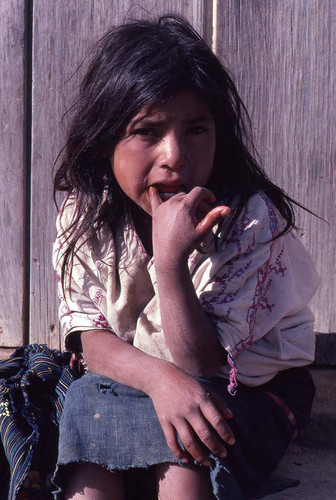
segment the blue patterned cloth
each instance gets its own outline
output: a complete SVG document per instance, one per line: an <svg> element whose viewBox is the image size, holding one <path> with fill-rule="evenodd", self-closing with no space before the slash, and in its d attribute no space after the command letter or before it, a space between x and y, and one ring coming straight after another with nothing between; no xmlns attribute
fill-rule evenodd
<svg viewBox="0 0 336 500"><path fill-rule="evenodd" d="M8 360L0 361L0 433L2 445L0 449L0 500L6 500L31 498L52 499L49 476L53 473L57 459L58 433L58 425L62 411L66 392L72 381L78 378L84 373L81 366L70 367L70 354L50 349L45 345L33 344L17 349Z"/></svg>

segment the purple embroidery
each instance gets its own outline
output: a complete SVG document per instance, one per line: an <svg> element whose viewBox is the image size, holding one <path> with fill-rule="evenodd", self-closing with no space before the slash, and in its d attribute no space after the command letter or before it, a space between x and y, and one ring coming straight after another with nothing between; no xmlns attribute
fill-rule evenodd
<svg viewBox="0 0 336 500"><path fill-rule="evenodd" d="M149 271L150 269L154 264L154 257L152 257L147 266L147 270Z"/></svg>
<svg viewBox="0 0 336 500"><path fill-rule="evenodd" d="M285 275L286 267L281 266L281 257L284 250L284 246L282 242L281 250L275 260L275 264L271 264L273 254L276 242L277 241L273 239L270 245L270 251L268 259L263 266L260 267L257 274L257 284L255 289L255 293L253 298L253 302L247 313L247 321L249 328L249 333L248 337L240 341L233 349L232 356L236 358L249 346L254 343L253 333L257 315L259 308L271 312L275 304L270 304L266 296L271 286L272 282L271 273ZM264 193L259 193L267 207L272 238L276 237L279 233L278 224L275 208Z"/></svg>
<svg viewBox="0 0 336 500"><path fill-rule="evenodd" d="M246 313L246 321L248 328L248 335L237 343L227 357L230 368L230 382L228 388L229 393L235 395L237 383L236 378L237 370L235 359L247 348L254 343L254 331L258 310L272 311L275 305L269 301L268 295L272 285L274 275L285 276L286 268L282 263L282 257L284 250L283 241L278 255L274 255L275 249L279 247L278 240L273 240L279 233L279 229L276 210L265 194L259 193L267 208L269 224L272 240L269 245L269 254L266 262L257 270L255 288L251 304ZM253 251L260 242L256 242L256 231L251 231L251 239L247 246L242 247L242 236L246 230L253 227L254 221L248 214L248 207L246 207L224 244L224 248L234 245L236 250L235 257L226 263L224 273L214 278L213 282L216 286L216 293L203 293L201 303L209 313L213 313L213 323L223 326L223 322L229 322L231 318L231 308L228 308L224 316L216 319L215 312L216 304L227 304L234 302L241 289L229 292L228 288L231 282L240 278L250 269L253 263ZM245 256L244 265L239 265L239 260Z"/></svg>
<svg viewBox="0 0 336 500"><path fill-rule="evenodd" d="M238 384L236 379L237 371L238 371L234 360L230 354L228 354L227 359L230 366L229 384L227 387L228 392L234 397L237 391L237 389L236 388Z"/></svg>
<svg viewBox="0 0 336 500"><path fill-rule="evenodd" d="M53 254L55 254L59 252L63 247L64 246L60 239L58 238L56 238L53 249Z"/></svg>
<svg viewBox="0 0 336 500"><path fill-rule="evenodd" d="M108 322L104 316L103 314L98 314L100 315L96 318L93 318L92 321L93 325L98 328L107 328L109 327L109 323Z"/></svg>
<svg viewBox="0 0 336 500"><path fill-rule="evenodd" d="M74 314L70 313L64 319L62 323L62 328L66 334L69 330L71 330L73 326L73 315ZM61 314L63 311L64 314L64 309L62 312L62 307L61 310Z"/></svg>
<svg viewBox="0 0 336 500"><path fill-rule="evenodd" d="M98 308L99 308L102 300L103 293L101 289L97 289L94 297L93 300L94 305Z"/></svg>
<svg viewBox="0 0 336 500"><path fill-rule="evenodd" d="M272 239L276 237L279 233L279 229L276 211L273 204L271 203L270 199L266 196L264 192L261 191L258 193L263 200L267 207L270 224L270 228L272 236Z"/></svg>

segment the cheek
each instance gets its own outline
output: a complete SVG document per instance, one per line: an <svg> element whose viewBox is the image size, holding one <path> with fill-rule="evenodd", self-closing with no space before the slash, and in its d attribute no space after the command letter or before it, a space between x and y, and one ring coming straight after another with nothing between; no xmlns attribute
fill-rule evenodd
<svg viewBox="0 0 336 500"><path fill-rule="evenodd" d="M129 196L129 191L131 186L129 180L129 169L126 168L127 163L123 157L115 154L111 161L111 166L112 172L117 182L122 190Z"/></svg>
<svg viewBox="0 0 336 500"><path fill-rule="evenodd" d="M203 183L203 186L207 182L210 177L213 167L214 160L215 156L215 141L210 141L212 142L206 144L199 152L196 159L198 164L198 171L200 179Z"/></svg>

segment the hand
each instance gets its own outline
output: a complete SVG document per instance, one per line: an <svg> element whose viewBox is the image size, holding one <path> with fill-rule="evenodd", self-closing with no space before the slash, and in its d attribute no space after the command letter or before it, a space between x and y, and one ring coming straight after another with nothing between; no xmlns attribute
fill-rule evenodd
<svg viewBox="0 0 336 500"><path fill-rule="evenodd" d="M189 254L197 247L210 231L215 224L230 213L230 208L225 206L221 206L211 209L211 203L215 202L215 197L213 193L206 188L196 187L187 194L183 193L179 193L163 203L160 197L157 188L151 187L149 191L151 204L153 224L153 249L156 262L160 259L179 260L182 258L188 258Z"/></svg>
<svg viewBox="0 0 336 500"><path fill-rule="evenodd" d="M171 364L168 368L168 378L166 373L158 378L149 393L151 397L168 445L174 455L187 464L190 460L190 456L200 464L207 466L211 465L209 457L210 452L224 458L227 454L224 442L231 445L235 442L233 434L226 421L233 416L221 398L212 391L207 389L197 380ZM182 448L178 440L177 435L185 449Z"/></svg>

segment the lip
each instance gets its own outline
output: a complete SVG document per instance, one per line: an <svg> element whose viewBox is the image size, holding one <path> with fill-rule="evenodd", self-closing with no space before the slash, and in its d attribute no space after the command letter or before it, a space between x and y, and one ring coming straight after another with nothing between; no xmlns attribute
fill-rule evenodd
<svg viewBox="0 0 336 500"><path fill-rule="evenodd" d="M156 183L152 185L158 190L158 193L162 201L166 201L171 198L177 194L182 192L186 192L186 188L183 184L179 183Z"/></svg>

